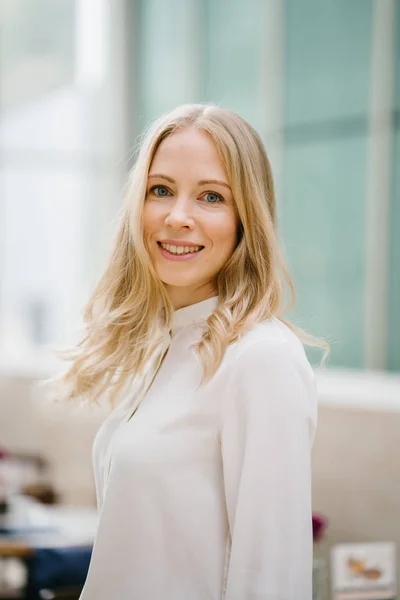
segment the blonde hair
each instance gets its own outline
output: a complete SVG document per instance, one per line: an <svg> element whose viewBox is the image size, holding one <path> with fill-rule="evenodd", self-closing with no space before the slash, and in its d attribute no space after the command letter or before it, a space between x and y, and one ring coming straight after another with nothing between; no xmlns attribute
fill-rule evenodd
<svg viewBox="0 0 400 600"><path fill-rule="evenodd" d="M284 282L287 285L294 303L294 287L278 245L276 207L271 167L259 135L248 123L235 113L212 105L193 104L181 106L156 121L145 136L128 184L126 197L121 210L118 230L107 267L84 311L85 335L77 347L62 355L73 363L61 379L64 397L71 399L79 397L94 401L107 392L114 401L131 376L141 373L145 364L160 344L166 329L170 327L174 311L163 284L157 276L144 242L142 222L148 174L155 153L162 140L180 128L191 126L206 131L215 144L229 179L240 222L239 240L236 248L218 276L217 285L219 300L218 307L209 317L201 339L196 348L203 367L203 383L214 375L222 360L227 347L255 324L275 316L286 323L305 344L327 348L327 344L307 334L284 320L283 315L292 306L284 307ZM160 314L164 315L164 326L160 325Z"/></svg>

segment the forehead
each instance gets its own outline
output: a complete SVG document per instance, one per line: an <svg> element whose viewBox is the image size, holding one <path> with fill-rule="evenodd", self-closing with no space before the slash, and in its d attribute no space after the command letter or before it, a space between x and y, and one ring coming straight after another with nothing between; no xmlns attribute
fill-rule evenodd
<svg viewBox="0 0 400 600"><path fill-rule="evenodd" d="M187 127L172 134L162 141L156 152L151 165L150 172L165 172L165 170L177 170L183 172L198 172L199 179L216 178L222 178L227 180L227 175L218 151L210 135L205 131L195 127Z"/></svg>

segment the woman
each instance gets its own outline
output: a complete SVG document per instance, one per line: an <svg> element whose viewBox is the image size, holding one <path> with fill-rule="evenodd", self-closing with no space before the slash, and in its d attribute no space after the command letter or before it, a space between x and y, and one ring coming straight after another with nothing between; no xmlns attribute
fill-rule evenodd
<svg viewBox="0 0 400 600"><path fill-rule="evenodd" d="M315 433L317 406L313 374L295 329L283 321L283 293L279 273L288 276L277 245L275 200L269 163L258 134L238 115L214 106L186 105L159 119L145 137L134 168L110 262L85 312L87 332L64 379L70 398L83 396L93 400L107 392L112 400L123 397L98 432L93 451L100 521L82 600L311 600L312 528L310 481L310 450Z"/></svg>

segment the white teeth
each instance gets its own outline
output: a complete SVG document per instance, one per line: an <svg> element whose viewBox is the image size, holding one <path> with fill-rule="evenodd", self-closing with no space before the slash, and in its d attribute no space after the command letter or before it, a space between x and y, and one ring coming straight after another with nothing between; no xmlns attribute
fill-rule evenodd
<svg viewBox="0 0 400 600"><path fill-rule="evenodd" d="M160 243L162 247L172 254L177 254L177 255L197 252L203 247L199 246L195 246L191 247L187 246L177 246L169 244Z"/></svg>

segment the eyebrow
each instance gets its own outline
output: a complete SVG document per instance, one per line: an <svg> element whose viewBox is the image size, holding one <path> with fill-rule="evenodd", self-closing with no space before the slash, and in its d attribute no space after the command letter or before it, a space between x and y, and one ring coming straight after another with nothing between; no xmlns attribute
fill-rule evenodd
<svg viewBox="0 0 400 600"><path fill-rule="evenodd" d="M198 185L202 185L215 184L223 186L230 190L230 186L226 183L220 180L215 179L212 179L208 180L202 180L198 181ZM177 183L176 182L175 180L163 174L149 174L148 178L162 178L168 181L173 184Z"/></svg>

